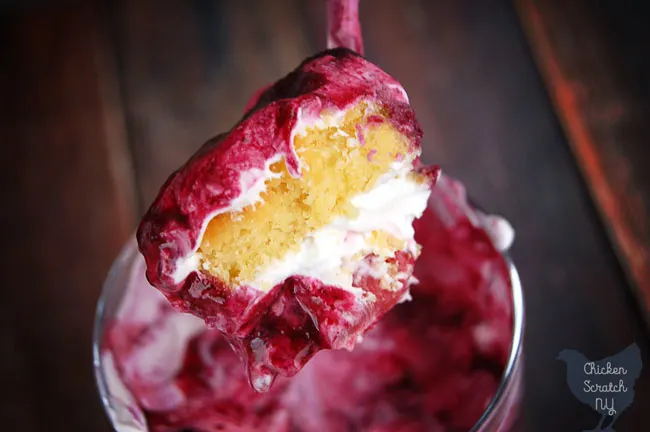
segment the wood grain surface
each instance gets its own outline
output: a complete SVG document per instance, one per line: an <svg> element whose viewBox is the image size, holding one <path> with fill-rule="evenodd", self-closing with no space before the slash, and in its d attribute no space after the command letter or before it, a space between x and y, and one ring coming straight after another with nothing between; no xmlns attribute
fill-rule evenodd
<svg viewBox="0 0 650 432"><path fill-rule="evenodd" d="M562 348L576 348L593 358L613 354L636 338L647 356L647 344L620 268L608 242L528 50L514 10L501 1L389 1L375 0L372 7L360 7L367 56L401 81L409 93L425 133L424 161L441 164L445 171L464 180L471 194L486 206L509 217L518 231L514 256L522 274L528 308L526 398L521 426L529 430L580 430L598 421L597 414L576 400L566 388L564 366L554 358ZM248 97L255 89L290 71L305 56L325 46L321 1L281 0L271 6L261 1L248 1L207 3L168 2L164 5L123 2L115 10L129 130L135 158L142 204L147 205L166 176L208 137L228 129L239 116ZM638 401L620 421L622 430L633 430L650 402L650 375L644 375L638 385ZM142 29L138 20L147 17L147 29ZM168 38L171 26L175 29L173 41Z"/></svg>
<svg viewBox="0 0 650 432"><path fill-rule="evenodd" d="M650 117L650 89L647 60L649 55L650 30L645 24L650 14L643 14L644 6L638 1L560 1L518 0L517 6L526 28L530 43L569 141L610 235L634 286L646 321L650 326L650 175L647 170L650 165L650 131L647 122ZM641 77L635 73L645 72Z"/></svg>
<svg viewBox="0 0 650 432"><path fill-rule="evenodd" d="M11 418L26 431L41 431L44 424L72 425L69 430L107 430L90 377L90 321L99 287L109 262L134 224L131 204L136 201L135 212L141 215L166 177L208 138L230 128L238 119L251 93L288 72L303 58L325 46L325 27L322 0L294 0L184 1L107 1L105 11L80 2L54 8L22 9L2 14L3 53L0 80L4 132L10 154L2 159L11 180L2 192L15 204L1 213L12 227L9 260L3 256L3 265L16 272L15 283L25 288L9 292L10 315L3 315L3 370L11 370ZM525 400L517 431L579 431L596 426L599 415L573 397L565 384L564 364L554 359L562 348L576 348L592 359L614 354L636 339L648 364L648 341L624 275L530 53L514 7L501 0L372 0L363 0L360 9L367 57L403 82L425 132L424 160L465 181L471 195L488 209L507 216L518 231L513 255L523 280L527 306ZM646 371L636 384L636 401L617 423L617 431L647 431L646 411L650 408L650 372Z"/></svg>
<svg viewBox="0 0 650 432"><path fill-rule="evenodd" d="M92 326L95 306L107 268L133 227L132 184L120 103L117 95L113 61L101 30L99 10L90 3L78 2L64 7L4 11L0 19L0 132L3 142L1 147L3 252L0 262L1 273L10 277L3 282L2 312L0 316L1 431L110 431L97 395L92 374Z"/></svg>

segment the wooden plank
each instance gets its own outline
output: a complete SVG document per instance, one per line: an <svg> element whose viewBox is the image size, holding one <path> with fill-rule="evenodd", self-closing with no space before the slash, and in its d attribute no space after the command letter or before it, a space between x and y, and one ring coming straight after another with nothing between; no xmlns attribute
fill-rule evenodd
<svg viewBox="0 0 650 432"><path fill-rule="evenodd" d="M132 181L112 58L106 41L99 10L90 2L66 2L59 6L3 10L0 16L0 129L3 142L1 147L3 251L0 270L5 275L0 323L0 367L3 374L0 407L3 430L24 431L66 430L75 431L110 431L95 387L92 372L91 338L95 306L108 267L133 227Z"/></svg>
<svg viewBox="0 0 650 432"><path fill-rule="evenodd" d="M636 67L638 62L634 57L648 57L648 48L638 39L635 51L630 51L630 45L616 38L617 24L624 27L636 11L641 12L640 2L584 1L565 2L557 0L553 1L519 0L517 5L532 48L563 126L575 155L622 263L630 278L641 308L650 326L650 177L647 168L650 164L650 153L647 148L650 138L647 121L650 116L650 104L647 93L647 76L631 77L629 67ZM628 15L618 24L609 18L608 6ZM648 37L646 22L637 26L643 26Z"/></svg>
<svg viewBox="0 0 650 432"><path fill-rule="evenodd" d="M514 10L504 2L476 0L373 0L372 6L360 6L367 56L404 83L425 131L424 161L440 163L445 171L464 179L472 195L489 209L509 216L518 231L514 257L522 274L528 305L528 324L526 336L527 392L521 427L530 431L581 430L597 423L596 413L576 401L566 387L564 366L554 358L563 348L576 348L593 358L615 353L637 338L647 357L648 349L642 327L630 307L626 282L599 221L529 53ZM209 137L230 128L238 118L249 95L260 86L286 73L304 57L325 45L323 2L293 0L267 1L209 2L177 2L122 2L113 9L113 22L117 36L128 124L140 188L141 212L166 177ZM650 374L644 374L637 384L637 401L620 421L620 430L635 430L650 402Z"/></svg>
<svg viewBox="0 0 650 432"><path fill-rule="evenodd" d="M647 337L628 295L628 286L593 206L531 57L515 11L502 1L442 0L434 2L423 1L379 2L375 8L361 8L367 55L402 82L409 94L425 132L424 161L441 163L443 170L462 179L473 197L489 209L507 215L517 231L513 256L522 276L527 306L525 397L521 423L516 430L539 431L587 430L598 422L597 414L574 398L566 387L564 366L554 358L563 348L574 348L595 359L618 352L635 339L648 351ZM638 430L650 405L650 374L644 374L637 383L637 400L615 427L621 430Z"/></svg>
<svg viewBox="0 0 650 432"><path fill-rule="evenodd" d="M165 178L194 152L207 139L231 127L241 116L248 98L259 88L287 73L312 51L299 24L299 0L285 0L269 2L247 0L234 2L197 2L144 0L136 2L116 2L111 15L116 34L130 140L132 144L142 210L151 202Z"/></svg>

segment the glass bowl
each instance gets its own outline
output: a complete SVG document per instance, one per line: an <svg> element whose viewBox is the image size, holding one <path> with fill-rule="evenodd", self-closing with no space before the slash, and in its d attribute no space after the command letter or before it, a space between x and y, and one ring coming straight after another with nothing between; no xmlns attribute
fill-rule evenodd
<svg viewBox="0 0 650 432"><path fill-rule="evenodd" d="M147 431L145 418L134 398L122 382L116 370L112 355L103 349L106 331L117 318L119 310L125 299L130 295L129 291L134 271L144 263L138 251L135 239L131 237L114 263L104 284L98 304L95 323L93 344L94 370L100 396L111 423L117 432L138 432ZM498 388L486 410L472 430L478 432L504 432L510 430L515 420L522 392L522 370L523 366L522 351L524 323L524 306L522 288L516 268L506 254L506 260L509 267L512 291L513 325L513 332L508 360Z"/></svg>

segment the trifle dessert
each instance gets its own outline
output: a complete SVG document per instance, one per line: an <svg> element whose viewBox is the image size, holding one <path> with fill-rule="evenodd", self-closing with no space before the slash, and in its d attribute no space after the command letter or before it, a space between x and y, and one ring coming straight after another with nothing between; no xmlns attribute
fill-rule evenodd
<svg viewBox="0 0 650 432"><path fill-rule="evenodd" d="M319 352L292 378L279 377L266 393L251 389L242 361L219 330L209 329L202 319L176 310L145 279L145 264L133 241L126 247L107 282L98 325L96 355L98 379L111 420L118 431L469 431L505 431L510 426L519 394L521 334L523 324L521 290L516 273L503 256L513 239L512 228L501 218L482 214L467 203L463 185L443 175L433 190L425 214L415 223L416 239L423 247L413 275L419 282L411 286L412 299L395 306L351 350L327 350Z"/></svg>
<svg viewBox="0 0 650 432"><path fill-rule="evenodd" d="M328 50L307 59L292 73L254 95L241 122L206 143L166 181L138 227L135 244L128 245L109 277L98 323L96 357L99 385L116 429L129 431L461 431L492 421L505 428L508 420L493 417L511 412L521 329L521 306L515 272L503 256L514 235L506 220L481 213L468 204L462 184L419 162L422 133L402 85L363 57L356 1L328 1Z"/></svg>
<svg viewBox="0 0 650 432"><path fill-rule="evenodd" d="M422 133L403 87L394 79L349 47L336 46L305 60L294 71L254 96L242 120L227 132L208 141L167 180L141 222L137 234L138 245L147 265L146 277L176 309L196 315L225 336L247 364L251 383L259 392L268 389L277 375L292 376L319 350L349 348L389 309L408 297L414 263L420 252L411 223L423 213L440 169L419 164ZM357 19L355 1L329 1L332 41L354 39L354 46L360 47L360 35L346 22ZM347 29L354 32L354 38L342 37Z"/></svg>

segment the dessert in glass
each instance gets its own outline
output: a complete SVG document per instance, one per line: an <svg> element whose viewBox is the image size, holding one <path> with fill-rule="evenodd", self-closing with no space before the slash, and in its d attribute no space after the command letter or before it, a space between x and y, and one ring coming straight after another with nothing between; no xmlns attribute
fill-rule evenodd
<svg viewBox="0 0 650 432"><path fill-rule="evenodd" d="M229 131L210 140L168 179L109 273L99 304L95 334L95 369L101 395L113 426L120 431L426 431L507 430L519 397L523 306L517 273L504 254L514 238L512 228L500 217L486 215L469 204L462 184L419 162L422 134L406 94L398 82L363 57L356 1L328 1L328 49L304 61L295 71L254 95L242 120Z"/></svg>

